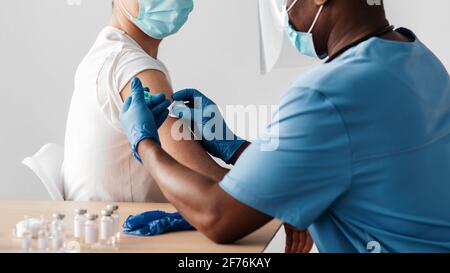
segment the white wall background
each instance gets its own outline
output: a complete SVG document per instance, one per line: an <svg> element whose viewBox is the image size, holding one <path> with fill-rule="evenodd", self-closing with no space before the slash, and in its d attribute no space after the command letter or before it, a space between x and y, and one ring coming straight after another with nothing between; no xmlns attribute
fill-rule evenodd
<svg viewBox="0 0 450 273"><path fill-rule="evenodd" d="M92 44L98 32L109 20L111 4L109 0L4 0L0 12L0 127L0 199L45 199L49 196L33 174L20 163L23 158L35 152L45 143L52 142L63 144L66 118L73 87L73 77L76 67ZM256 0L196 0L196 9L186 27L178 34L163 43L160 57L168 66L173 78L175 88L195 87L203 91L222 104L276 104L282 93L303 69L299 68L281 69L264 76L260 75ZM386 0L387 9L393 23L398 26L410 26L439 56L450 69L450 55L449 20L450 0ZM68 5L79 1L82 5L74 6Z"/></svg>

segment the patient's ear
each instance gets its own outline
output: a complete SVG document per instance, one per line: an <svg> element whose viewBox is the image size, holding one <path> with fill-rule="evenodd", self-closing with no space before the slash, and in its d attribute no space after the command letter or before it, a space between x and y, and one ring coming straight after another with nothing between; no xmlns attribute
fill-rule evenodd
<svg viewBox="0 0 450 273"><path fill-rule="evenodd" d="M125 8L128 12L131 15L136 18L139 16L139 0L114 0L114 4L115 8Z"/></svg>

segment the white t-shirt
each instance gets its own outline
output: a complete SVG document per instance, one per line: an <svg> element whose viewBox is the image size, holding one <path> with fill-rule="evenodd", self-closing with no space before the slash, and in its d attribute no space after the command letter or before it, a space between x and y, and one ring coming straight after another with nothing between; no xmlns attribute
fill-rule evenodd
<svg viewBox="0 0 450 273"><path fill-rule="evenodd" d="M119 118L120 111L123 104L120 92L133 77L142 71L151 69L163 72L170 81L169 74L163 63L151 57L133 40L121 30L111 27L107 27L102 30L93 46L78 68L75 78L75 88L70 107L66 131L64 169L64 191L66 200L89 201L144 202L167 202L159 188L150 175L132 156L130 144L122 130Z"/></svg>

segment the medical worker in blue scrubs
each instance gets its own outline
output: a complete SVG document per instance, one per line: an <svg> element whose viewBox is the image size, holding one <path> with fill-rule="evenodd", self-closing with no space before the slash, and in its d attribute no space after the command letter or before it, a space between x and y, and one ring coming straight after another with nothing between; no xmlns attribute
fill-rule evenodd
<svg viewBox="0 0 450 273"><path fill-rule="evenodd" d="M395 30L386 19L383 5L370 5L366 0L288 0L286 6L286 30L294 45L302 54L327 59L324 64L308 73L300 76L282 98L279 109L268 129L268 138L254 143L249 143L235 136L227 140L204 138L200 141L209 153L235 166L222 177L206 177L179 164L160 147L156 122L167 115L167 111L159 105L166 103L160 95L147 105L143 98L143 87L138 79L134 79L132 97L125 103L121 116L122 126L132 145L133 152L153 176L166 196L189 223L212 240L219 243L231 243L249 234L276 217L296 230L308 230L321 252L368 252L376 244L381 252L450 252L450 82L449 75L442 63L419 39L412 31L402 28ZM181 119L190 120L202 133L211 117L192 115L217 106L199 91L190 89L174 93L173 100L189 101L188 107L179 107L178 112ZM307 236L291 238L288 252L302 252L310 248ZM264 149L268 143L278 143L276 149ZM223 133L232 133L223 121ZM201 104L192 102L202 100Z"/></svg>

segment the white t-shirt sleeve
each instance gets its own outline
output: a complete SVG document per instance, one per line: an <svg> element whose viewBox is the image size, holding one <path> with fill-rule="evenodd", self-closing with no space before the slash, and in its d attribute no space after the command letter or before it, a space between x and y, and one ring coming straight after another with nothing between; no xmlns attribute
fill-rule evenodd
<svg viewBox="0 0 450 273"><path fill-rule="evenodd" d="M168 72L164 65L160 62L148 55L143 50L133 49L124 49L120 51L111 53L106 60L104 65L99 74L97 85L98 102L101 110L105 116L108 122L110 122L113 127L121 131L119 116L123 102L120 93L130 80L138 74L146 70L158 70L165 74L170 83L170 77Z"/></svg>
<svg viewBox="0 0 450 273"><path fill-rule="evenodd" d="M156 70L160 71L165 74L168 79L169 79L168 73L165 67L158 61L147 55L143 52L121 51L118 57L117 63L115 67L115 83L117 90L121 91L132 78L141 72L147 70Z"/></svg>

